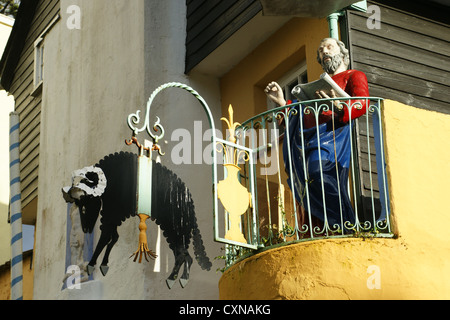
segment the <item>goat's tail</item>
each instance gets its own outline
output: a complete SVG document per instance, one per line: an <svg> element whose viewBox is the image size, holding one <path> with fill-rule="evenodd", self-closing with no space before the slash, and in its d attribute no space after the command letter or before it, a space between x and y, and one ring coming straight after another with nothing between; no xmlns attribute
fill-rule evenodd
<svg viewBox="0 0 450 320"><path fill-rule="evenodd" d="M196 259L200 266L203 270L210 270L212 266L212 264L207 255L205 249L200 231L198 227L197 220L194 214L193 218L192 239L193 239L194 253Z"/></svg>
<svg viewBox="0 0 450 320"><path fill-rule="evenodd" d="M156 218L156 223L160 225L171 249L174 250L181 246L187 249L192 235L195 257L200 266L204 270L210 270L212 264L207 256L196 218L195 212L195 208L191 193L182 180L177 177L173 172L164 166L158 163L154 163L152 175L152 186L154 186L152 193L152 218Z"/></svg>

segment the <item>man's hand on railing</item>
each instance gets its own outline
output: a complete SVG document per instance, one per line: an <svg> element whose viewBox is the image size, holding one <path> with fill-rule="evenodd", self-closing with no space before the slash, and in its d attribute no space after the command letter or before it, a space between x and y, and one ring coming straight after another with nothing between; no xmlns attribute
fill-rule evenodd
<svg viewBox="0 0 450 320"><path fill-rule="evenodd" d="M323 91L322 90L318 91L316 91L316 94L319 99L326 99L335 98L337 97L335 92L332 88L331 91L331 97ZM343 108L342 104L341 104L340 100L333 100L333 104L335 108L339 111L341 111Z"/></svg>

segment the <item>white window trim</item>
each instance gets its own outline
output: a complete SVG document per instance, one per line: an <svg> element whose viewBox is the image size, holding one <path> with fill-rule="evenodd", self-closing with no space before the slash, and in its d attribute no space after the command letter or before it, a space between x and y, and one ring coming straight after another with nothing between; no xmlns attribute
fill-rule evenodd
<svg viewBox="0 0 450 320"><path fill-rule="evenodd" d="M283 88L285 89L285 95L288 93L285 87L290 83L295 80L297 80L300 84L301 80L301 76L307 71L307 66L305 61L304 61L294 67L291 71L278 80L279 85Z"/></svg>
<svg viewBox="0 0 450 320"><path fill-rule="evenodd" d="M284 94L286 101L288 100L288 94L289 96L288 88L287 86L291 83L296 80L300 83L301 83L301 76L307 72L307 66L306 61L302 61L302 62L298 64L294 67L287 73L277 80L277 83L283 88ZM268 99L267 100L268 110L272 109L277 107L274 102L273 102Z"/></svg>
<svg viewBox="0 0 450 320"><path fill-rule="evenodd" d="M33 91L31 95L36 97L42 90L44 75L44 37L39 37L34 44L34 74L33 81L34 87Z"/></svg>
<svg viewBox="0 0 450 320"><path fill-rule="evenodd" d="M45 47L44 40L46 35L57 22L60 18L60 14L57 14L38 37L34 43L34 60L33 83L33 91L31 92L31 96L36 97L41 94L43 85L45 72L44 68L45 62Z"/></svg>

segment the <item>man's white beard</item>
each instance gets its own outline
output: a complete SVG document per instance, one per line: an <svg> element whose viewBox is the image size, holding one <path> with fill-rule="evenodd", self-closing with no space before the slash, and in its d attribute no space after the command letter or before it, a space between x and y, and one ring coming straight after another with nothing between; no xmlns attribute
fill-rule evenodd
<svg viewBox="0 0 450 320"><path fill-rule="evenodd" d="M343 62L344 55L343 55L341 51L340 53L336 54L333 56L329 55L325 55L322 59L322 63L321 64L323 68L323 70L329 74L334 74L334 73ZM324 60L327 56L331 59L325 63Z"/></svg>

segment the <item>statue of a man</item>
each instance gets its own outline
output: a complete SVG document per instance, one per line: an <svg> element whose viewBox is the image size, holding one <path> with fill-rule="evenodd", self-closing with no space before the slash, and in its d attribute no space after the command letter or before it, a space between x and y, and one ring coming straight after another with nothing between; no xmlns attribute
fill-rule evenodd
<svg viewBox="0 0 450 320"><path fill-rule="evenodd" d="M355 215L348 194L348 178L350 163L350 136L349 121L361 116L366 112L366 99L335 101L333 110L319 110L317 128L314 112L305 112L305 105L296 106L298 112L290 112L287 135L290 140L290 151L285 139L283 146L286 171L289 175L291 166L288 160L288 152L291 152L293 177L289 177L289 187L291 179L294 184L294 193L297 201L304 209L303 213L310 212L313 219L328 223L328 227L336 230L338 225L342 229L345 222L354 223ZM342 42L333 38L326 38L321 41L317 51L317 59L321 66L343 90L353 97L369 97L367 78L364 73L360 71L348 69L349 61L349 53ZM275 82L270 82L265 89L267 96L279 106L283 106L292 102L285 100L282 88ZM331 91L331 97L322 91L317 91L317 98L336 98L335 92ZM309 200L306 196L306 180L308 184ZM302 217L301 222L306 222L306 217ZM302 133L304 139L302 143Z"/></svg>
<svg viewBox="0 0 450 320"><path fill-rule="evenodd" d="M343 42L333 38L326 38L321 41L317 51L317 60L322 67L343 90L353 97L365 97L369 96L368 84L366 75L362 72L357 70L348 70L349 62L349 52L345 47ZM265 89L267 96L279 106L287 105L284 97L282 88L275 82L270 82ZM365 113L365 100L352 100L352 120ZM342 122L349 122L349 112L348 108L343 108L340 119ZM333 91L331 97L322 91L316 93L318 98L333 98L337 97ZM343 106L338 103L335 104L339 109ZM326 120L331 120L329 116Z"/></svg>

